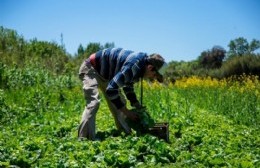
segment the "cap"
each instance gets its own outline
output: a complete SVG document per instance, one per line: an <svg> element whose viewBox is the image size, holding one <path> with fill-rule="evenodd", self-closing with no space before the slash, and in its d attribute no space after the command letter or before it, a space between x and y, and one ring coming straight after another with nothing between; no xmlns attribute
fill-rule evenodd
<svg viewBox="0 0 260 168"><path fill-rule="evenodd" d="M163 82L163 77L161 73L158 71L164 66L162 65L166 64L163 57L160 55L155 53L150 55L149 55L147 59L148 63L154 66L155 68L156 73L156 77L158 81L159 82Z"/></svg>

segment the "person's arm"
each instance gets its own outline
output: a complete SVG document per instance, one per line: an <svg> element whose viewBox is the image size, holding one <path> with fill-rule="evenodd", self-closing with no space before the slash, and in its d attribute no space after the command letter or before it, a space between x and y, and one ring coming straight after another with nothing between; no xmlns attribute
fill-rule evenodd
<svg viewBox="0 0 260 168"><path fill-rule="evenodd" d="M123 103L119 95L119 88L123 86L124 82L124 75L120 72L116 74L113 79L109 82L107 87L106 89L106 93L109 98L114 105L115 105L117 109L120 109L125 106L124 101Z"/></svg>
<svg viewBox="0 0 260 168"><path fill-rule="evenodd" d="M138 116L138 115L134 113L127 109L125 104L122 102L120 97L118 93L118 88L119 88L117 84L112 80L109 84L107 88L106 93L110 99L111 101L116 107L119 111L123 113L130 119L134 121L137 121L139 117Z"/></svg>
<svg viewBox="0 0 260 168"><path fill-rule="evenodd" d="M108 84L107 88L106 89L106 93L109 98L111 101L117 108L118 109L119 109L126 105L121 101L121 99L119 95L119 88L125 87L127 83L132 83L133 78L133 74L132 70L134 69L132 67L133 65L129 63L128 64L122 67L121 71L120 71L112 78ZM134 99L131 101L136 101L134 97L131 97ZM132 92L134 91L130 91L128 92ZM131 90L133 90L132 88Z"/></svg>
<svg viewBox="0 0 260 168"><path fill-rule="evenodd" d="M137 97L134 91L134 88L133 83L124 87L123 88L125 94L127 98L130 102L131 106L137 108L141 108L141 105L137 99Z"/></svg>
<svg viewBox="0 0 260 168"><path fill-rule="evenodd" d="M124 86L126 82L124 82L129 80L129 79L132 75L131 69L126 68L116 74L114 77L109 83L106 89L106 93L111 101L116 107L116 108L122 112L129 118L132 120L136 120L138 118L137 114L136 114L132 112L127 109L125 104L122 101L119 95L119 88Z"/></svg>
<svg viewBox="0 0 260 168"><path fill-rule="evenodd" d="M139 118L139 116L135 113L127 109L125 105L124 107L120 108L119 110L127 116L130 120L137 121Z"/></svg>

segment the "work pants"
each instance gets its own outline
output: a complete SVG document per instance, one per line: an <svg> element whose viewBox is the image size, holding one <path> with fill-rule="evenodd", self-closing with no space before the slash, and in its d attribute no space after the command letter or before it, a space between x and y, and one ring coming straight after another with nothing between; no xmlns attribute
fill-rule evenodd
<svg viewBox="0 0 260 168"><path fill-rule="evenodd" d="M87 138L91 140L95 140L96 128L96 114L99 108L100 102L99 92L99 88L103 93L108 106L114 118L117 129L124 131L127 135L131 133L131 129L125 121L126 116L116 108L116 107L109 99L105 92L109 81L108 81L101 77L93 67L89 61L88 60L83 62L80 68L79 73L79 77L83 83L83 88L84 96L86 101L86 105L84 111L82 115L81 121L78 132L78 136L81 138ZM123 102L126 102L123 95L120 92L120 96Z"/></svg>

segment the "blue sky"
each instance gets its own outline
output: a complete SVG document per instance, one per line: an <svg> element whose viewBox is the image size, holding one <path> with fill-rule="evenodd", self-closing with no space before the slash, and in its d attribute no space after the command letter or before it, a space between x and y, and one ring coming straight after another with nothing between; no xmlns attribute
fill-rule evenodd
<svg viewBox="0 0 260 168"><path fill-rule="evenodd" d="M89 42L98 42L103 45L107 42L114 42L116 47L122 47L126 49L151 53L159 53L168 61L188 61L196 59L202 51L210 49L215 45L219 45L228 50L228 42L239 37L244 37L250 42L253 38L260 40L260 0L0 0L0 25L15 30L27 40L35 38L46 41L54 41L60 44L61 38L61 34L63 34L63 39L67 52L73 55L77 52L79 44L82 44L85 48Z"/></svg>

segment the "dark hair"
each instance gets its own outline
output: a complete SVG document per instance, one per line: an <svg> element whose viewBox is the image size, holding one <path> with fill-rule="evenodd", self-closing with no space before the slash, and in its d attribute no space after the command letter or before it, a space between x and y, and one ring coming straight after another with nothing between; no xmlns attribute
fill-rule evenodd
<svg viewBox="0 0 260 168"><path fill-rule="evenodd" d="M149 55L147 59L148 64L152 65L154 66L156 70L158 70L162 67L165 62L163 57L160 55L155 53L150 55Z"/></svg>

